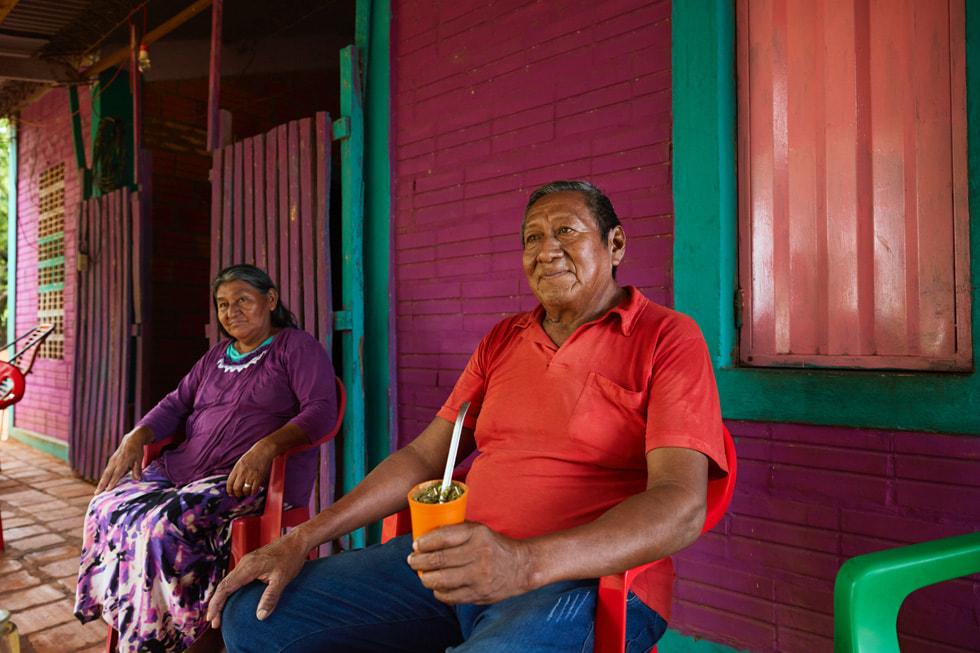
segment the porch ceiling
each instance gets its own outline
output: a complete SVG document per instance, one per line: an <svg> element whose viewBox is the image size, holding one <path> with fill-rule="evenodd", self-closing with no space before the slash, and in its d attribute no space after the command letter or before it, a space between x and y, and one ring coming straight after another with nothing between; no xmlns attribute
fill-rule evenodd
<svg viewBox="0 0 980 653"><path fill-rule="evenodd" d="M148 34L160 30L159 36L189 41L210 41L210 0L0 0L0 115L11 115L28 105L53 86L87 83L90 76L84 72L129 45L129 19ZM291 0L270 6L267 0L225 0L222 30L223 44L253 44L264 39L315 35L330 38L339 26L353 23L355 0Z"/></svg>

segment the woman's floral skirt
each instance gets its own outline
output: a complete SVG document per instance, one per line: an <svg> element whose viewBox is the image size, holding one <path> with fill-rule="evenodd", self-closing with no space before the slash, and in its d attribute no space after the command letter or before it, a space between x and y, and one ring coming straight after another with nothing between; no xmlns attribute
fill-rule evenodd
<svg viewBox="0 0 980 653"><path fill-rule="evenodd" d="M74 614L83 624L101 617L119 632L119 651L183 651L206 630L206 607L216 587L227 572L230 554L231 519L261 512L265 494L241 498L230 496L225 489L227 474L212 476L177 488L152 465L144 470L140 482L127 475L117 486L92 498L84 524L83 543Z"/></svg>

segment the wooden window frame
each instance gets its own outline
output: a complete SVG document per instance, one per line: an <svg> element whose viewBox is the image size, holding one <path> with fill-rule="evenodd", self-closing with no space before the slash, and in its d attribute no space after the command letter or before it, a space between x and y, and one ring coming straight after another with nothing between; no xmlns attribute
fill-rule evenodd
<svg viewBox="0 0 980 653"><path fill-rule="evenodd" d="M798 422L871 428L980 434L975 406L980 405L980 377L975 370L957 373L809 370L737 367L734 297L737 275L736 105L735 84L735 4L730 0L688 0L672 4L673 146L675 230L674 269L676 308L694 318L702 329L712 355L725 418L774 422ZM974 171L980 169L980 66L968 64L980 61L980 9L965 4L968 158ZM980 339L980 214L980 194L974 190L969 196L972 337L974 361Z"/></svg>

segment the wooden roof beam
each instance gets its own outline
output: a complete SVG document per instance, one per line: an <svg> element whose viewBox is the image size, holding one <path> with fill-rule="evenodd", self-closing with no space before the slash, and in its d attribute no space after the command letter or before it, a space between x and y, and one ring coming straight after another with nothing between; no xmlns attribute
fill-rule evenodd
<svg viewBox="0 0 980 653"><path fill-rule="evenodd" d="M212 5L212 0L197 0L173 17L145 35L141 43L147 46L158 40ZM131 47L125 47L102 59L84 71L83 75L87 78L91 79L103 71L124 61L130 56Z"/></svg>

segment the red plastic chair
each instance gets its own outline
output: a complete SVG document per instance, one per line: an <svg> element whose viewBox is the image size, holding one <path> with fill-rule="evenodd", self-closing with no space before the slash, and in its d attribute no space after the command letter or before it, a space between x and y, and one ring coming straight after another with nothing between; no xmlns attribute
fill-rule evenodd
<svg viewBox="0 0 980 653"><path fill-rule="evenodd" d="M625 648L626 606L629 587L636 576L653 565L662 564L662 559L621 573L602 577L599 585L595 624L594 653L622 653ZM737 462L734 442L726 428L725 433L725 448L729 471L727 476L709 482L707 493L707 510L702 534L715 526L726 513L734 491L737 471ZM410 514L407 509L385 518L382 527L382 541L411 532ZM465 477L465 471L456 473L453 477ZM656 646L649 652L656 653Z"/></svg>
<svg viewBox="0 0 980 653"><path fill-rule="evenodd" d="M293 456L330 441L338 433L343 421L346 405L346 391L341 379L336 377L337 403L337 419L333 429L314 442L297 446L281 454L273 460L263 514L235 519L232 523L230 571L246 553L270 543L282 535L283 529L298 526L310 518L308 506L286 508L283 500L286 462ZM177 444L184 438L173 436L144 446L143 468L147 466L167 448ZM119 633L110 625L105 651L109 653L116 653ZM315 556L315 550L310 552L310 560Z"/></svg>
<svg viewBox="0 0 980 653"><path fill-rule="evenodd" d="M24 394L26 386L25 377L31 372L39 347L53 330L55 326L48 324L42 324L0 348L0 352L5 351L18 343L22 343L22 347L12 355L8 361L0 361L0 411L20 401ZM2 522L2 516L0 516L0 552L4 549Z"/></svg>
<svg viewBox="0 0 980 653"><path fill-rule="evenodd" d="M25 388L25 378L31 371L40 346L54 330L54 326L50 324L41 324L1 348L0 353L21 342L21 348L11 355L8 361L0 361L0 410L20 401L23 396Z"/></svg>

